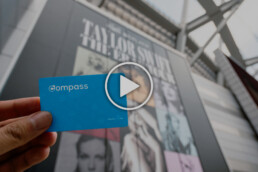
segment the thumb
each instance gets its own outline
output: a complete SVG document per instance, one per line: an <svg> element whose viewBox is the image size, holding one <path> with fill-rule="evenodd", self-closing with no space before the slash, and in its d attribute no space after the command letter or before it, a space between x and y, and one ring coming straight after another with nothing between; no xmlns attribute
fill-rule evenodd
<svg viewBox="0 0 258 172"><path fill-rule="evenodd" d="M37 112L29 116L22 118L4 126L0 128L0 155L1 155L12 150L21 146L27 143L41 134L50 127L52 121L52 117L50 113L41 111L42 112Z"/></svg>

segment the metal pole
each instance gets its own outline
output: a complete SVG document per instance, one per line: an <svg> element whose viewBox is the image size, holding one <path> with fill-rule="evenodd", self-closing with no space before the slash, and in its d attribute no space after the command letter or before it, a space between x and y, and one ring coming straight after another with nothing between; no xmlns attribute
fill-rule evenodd
<svg viewBox="0 0 258 172"><path fill-rule="evenodd" d="M220 35L219 42L219 48L222 52L222 50L223 41ZM224 4L225 2L225 0L221 0L221 3ZM232 2L232 1L231 0L231 2Z"/></svg>
<svg viewBox="0 0 258 172"><path fill-rule="evenodd" d="M250 58L246 60L245 61L245 66L247 67L255 64L258 63L258 56L256 57Z"/></svg>
<svg viewBox="0 0 258 172"><path fill-rule="evenodd" d="M224 77L221 71L218 71L217 74L217 83L223 86L224 86ZM222 39L220 35L219 41L219 45L218 45L220 50L222 51L223 40ZM225 2L225 0L221 0L221 3L224 4Z"/></svg>
<svg viewBox="0 0 258 172"><path fill-rule="evenodd" d="M218 14L222 15L229 11L236 5L242 2L242 0L233 0L226 2L223 0L222 5L220 5L218 9L215 12L208 15L207 13L187 23L186 30L187 33L189 33L202 26L210 21L212 21L212 18L216 17Z"/></svg>
<svg viewBox="0 0 258 172"><path fill-rule="evenodd" d="M204 46L199 48L199 50L195 53L191 62L190 63L191 66L193 66L193 65L203 52L205 49L213 39L223 28L227 23L227 22L231 17L237 10L241 4L240 4L236 6L232 9L232 11L227 18L225 18L221 21L217 27L217 29L207 41L204 45Z"/></svg>
<svg viewBox="0 0 258 172"><path fill-rule="evenodd" d="M180 52L184 52L185 51L186 39L187 38L186 31L186 21L188 9L189 0L184 0L183 10L182 11L181 22L180 27L181 25L181 30L178 35L177 38L177 42L176 47Z"/></svg>

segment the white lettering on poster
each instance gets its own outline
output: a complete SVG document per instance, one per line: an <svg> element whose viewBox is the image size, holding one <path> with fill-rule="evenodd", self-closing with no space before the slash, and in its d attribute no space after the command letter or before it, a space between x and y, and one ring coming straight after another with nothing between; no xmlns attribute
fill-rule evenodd
<svg viewBox="0 0 258 172"><path fill-rule="evenodd" d="M168 59L166 57L162 57L160 54L154 53L150 47L146 46L144 42L141 42L132 36L130 36L125 32L122 31L121 27L114 25L116 24L110 23L104 27L89 20L84 18L82 22L84 25L84 29L80 36L81 36L82 40L82 46L109 57L121 62L130 61L136 62L143 65L148 69L151 74L169 82L174 82L171 69L169 63Z"/></svg>

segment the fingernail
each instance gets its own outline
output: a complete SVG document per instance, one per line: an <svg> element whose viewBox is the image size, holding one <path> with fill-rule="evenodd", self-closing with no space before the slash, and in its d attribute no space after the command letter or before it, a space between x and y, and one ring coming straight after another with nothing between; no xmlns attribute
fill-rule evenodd
<svg viewBox="0 0 258 172"><path fill-rule="evenodd" d="M48 112L43 111L36 113L31 116L30 118L33 125L36 130L39 130L44 129L50 126L52 121L52 115Z"/></svg>

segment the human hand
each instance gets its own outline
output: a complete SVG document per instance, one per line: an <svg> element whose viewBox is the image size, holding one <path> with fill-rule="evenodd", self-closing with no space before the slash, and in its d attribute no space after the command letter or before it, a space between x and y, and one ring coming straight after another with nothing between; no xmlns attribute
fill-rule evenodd
<svg viewBox="0 0 258 172"><path fill-rule="evenodd" d="M37 96L33 98L27 98L5 101L0 101L0 171L16 171L18 172L23 171L40 162L44 160L48 157L50 151L50 147L55 143L57 136L55 132L44 133L49 127L52 121L52 117L50 113L40 111L40 100Z"/></svg>

